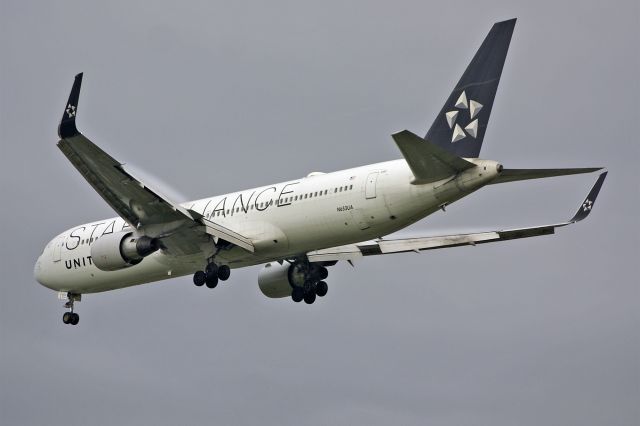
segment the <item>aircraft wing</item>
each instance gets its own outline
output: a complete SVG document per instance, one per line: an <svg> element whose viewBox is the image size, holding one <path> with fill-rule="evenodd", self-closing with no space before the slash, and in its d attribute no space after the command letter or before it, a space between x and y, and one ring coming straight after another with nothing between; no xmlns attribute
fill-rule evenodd
<svg viewBox="0 0 640 426"><path fill-rule="evenodd" d="M96 191L117 213L134 228L144 228L155 237L170 237L181 253L198 252L198 246L192 237L208 235L225 240L252 252L254 248L250 240L232 230L210 221L161 195L133 176L123 165L101 149L78 131L75 122L82 78L82 72L76 76L70 96L58 129L60 140L57 146Z"/></svg>
<svg viewBox="0 0 640 426"><path fill-rule="evenodd" d="M342 260L351 261L366 256L410 252L419 252L423 250L427 250L478 244L502 241L546 235L554 234L556 228L576 223L586 218L592 210L596 198L608 172L604 172L600 176L574 216L568 221L556 224L514 229L475 233L396 239L380 239L314 251L306 254L310 262L338 261Z"/></svg>

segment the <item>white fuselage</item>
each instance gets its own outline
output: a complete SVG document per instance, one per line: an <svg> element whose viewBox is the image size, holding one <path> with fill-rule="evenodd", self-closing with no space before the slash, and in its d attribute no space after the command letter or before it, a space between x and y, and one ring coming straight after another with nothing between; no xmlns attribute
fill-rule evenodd
<svg viewBox="0 0 640 426"><path fill-rule="evenodd" d="M216 256L216 262L228 264L232 269L300 256L310 251L364 241L390 234L411 224L487 184L497 176L496 161L469 159L478 166L435 183L420 185L412 185L413 175L405 160L390 161L324 174L312 174L304 178L185 203L184 207L202 214L211 221L224 226L252 240L256 251L252 253L238 247L220 251ZM77 226L62 233L48 243L35 266L35 276L40 283L54 290L81 293L100 292L188 274L203 268L208 257L213 254L214 244L210 241L202 241L200 253L187 256L175 256L160 249L136 265L116 271L102 271L91 262L91 246L95 239L108 234L130 229L122 218L113 218Z"/></svg>

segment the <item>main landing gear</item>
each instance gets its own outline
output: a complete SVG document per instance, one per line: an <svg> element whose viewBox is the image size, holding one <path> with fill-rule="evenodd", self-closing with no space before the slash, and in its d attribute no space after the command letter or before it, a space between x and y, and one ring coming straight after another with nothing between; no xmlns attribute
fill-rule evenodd
<svg viewBox="0 0 640 426"><path fill-rule="evenodd" d="M199 287L205 285L209 288L215 288L219 281L226 281L230 276L230 269L228 265L218 265L212 261L207 264L204 271L197 271L194 273L193 280L194 284Z"/></svg>
<svg viewBox="0 0 640 426"><path fill-rule="evenodd" d="M303 301L308 304L314 304L316 297L322 297L326 295L328 291L328 284L324 281L328 275L328 271L326 267L316 264L305 262L297 262L292 265L290 273L290 282L300 283L302 285L293 285L291 297L294 302L298 303Z"/></svg>
<svg viewBox="0 0 640 426"><path fill-rule="evenodd" d="M67 301L64 305L65 308L69 309L69 311L64 313L62 319L63 323L66 324L77 325L79 322L79 314L74 312L74 302L77 301L79 302L82 299L80 294L68 292L66 296L67 297Z"/></svg>

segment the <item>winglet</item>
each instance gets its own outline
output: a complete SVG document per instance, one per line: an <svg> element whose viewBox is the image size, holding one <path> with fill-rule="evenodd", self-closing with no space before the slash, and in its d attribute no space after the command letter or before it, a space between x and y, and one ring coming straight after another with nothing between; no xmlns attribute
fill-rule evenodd
<svg viewBox="0 0 640 426"><path fill-rule="evenodd" d="M595 184L572 219L568 222L573 223L580 221L584 219L588 216L592 209L595 203L596 198L599 192L608 172L603 172L599 177Z"/></svg>
<svg viewBox="0 0 640 426"><path fill-rule="evenodd" d="M71 137L79 133L76 127L75 121L83 73L79 73L75 77L74 83L70 94L61 120L58 129L58 136L62 139Z"/></svg>

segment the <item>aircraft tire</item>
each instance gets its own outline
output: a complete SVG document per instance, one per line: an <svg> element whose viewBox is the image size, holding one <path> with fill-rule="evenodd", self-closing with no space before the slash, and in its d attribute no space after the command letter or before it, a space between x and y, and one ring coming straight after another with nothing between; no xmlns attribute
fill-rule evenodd
<svg viewBox="0 0 640 426"><path fill-rule="evenodd" d="M218 267L217 274L219 279L223 281L226 281L230 276L231 271L228 265L222 265Z"/></svg>
<svg viewBox="0 0 640 426"><path fill-rule="evenodd" d="M208 264L207 265L205 268L205 273L208 275L217 275L219 267L214 263L213 262Z"/></svg>
<svg viewBox="0 0 640 426"><path fill-rule="evenodd" d="M309 292L304 295L304 300L306 304L312 304L314 303L316 299L316 295L315 292Z"/></svg>
<svg viewBox="0 0 640 426"><path fill-rule="evenodd" d="M208 275L205 282L207 287L212 289L216 287L218 283L218 279L217 275Z"/></svg>
<svg viewBox="0 0 640 426"><path fill-rule="evenodd" d="M322 297L326 295L328 291L328 286L326 282L325 281L321 281L317 283L315 290L315 294L320 297Z"/></svg>
<svg viewBox="0 0 640 426"><path fill-rule="evenodd" d="M323 267L321 267L319 271L319 278L322 280L326 279L328 276L328 272L327 268Z"/></svg>
<svg viewBox="0 0 640 426"><path fill-rule="evenodd" d="M304 290L300 287L295 287L293 288L291 297L293 301L297 303L301 302L304 298Z"/></svg>
<svg viewBox="0 0 640 426"><path fill-rule="evenodd" d="M205 284L206 276L206 274L202 271L197 271L194 273L193 280L194 284L199 287Z"/></svg>

